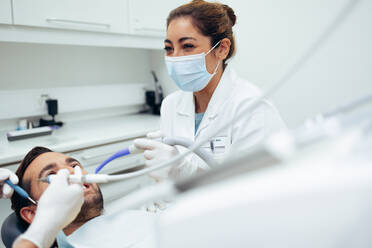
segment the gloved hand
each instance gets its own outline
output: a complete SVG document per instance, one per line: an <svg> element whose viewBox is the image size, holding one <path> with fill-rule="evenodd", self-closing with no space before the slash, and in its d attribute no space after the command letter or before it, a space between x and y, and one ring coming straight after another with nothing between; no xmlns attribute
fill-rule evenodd
<svg viewBox="0 0 372 248"><path fill-rule="evenodd" d="M1 168L0 169L0 198L10 198L12 195L14 191L9 185L4 182L4 181L8 179L14 184L18 184L19 180L17 176L11 171L7 169Z"/></svg>
<svg viewBox="0 0 372 248"><path fill-rule="evenodd" d="M134 144L136 148L144 150L144 156L146 160L145 163L146 166L149 167L156 165L162 162L168 161L178 155L179 155L179 151L176 147L165 144L154 139L164 136L160 131L156 132L151 132L147 134L147 138L141 138L134 140ZM161 181L168 177L168 174L170 169L174 164L169 167L164 169L158 170L151 173L150 172L150 176L154 177L156 181ZM183 164L183 161L179 161L175 164Z"/></svg>
<svg viewBox="0 0 372 248"><path fill-rule="evenodd" d="M56 177L51 182L49 186L45 191L38 202L37 211L32 223L28 229L19 239L27 239L39 247L47 248L50 247L59 231L60 231L74 220L80 211L82 204L83 206L84 198L83 187L79 184L69 184L68 181L69 170L63 169L58 172ZM81 174L81 169L76 165L74 174Z"/></svg>

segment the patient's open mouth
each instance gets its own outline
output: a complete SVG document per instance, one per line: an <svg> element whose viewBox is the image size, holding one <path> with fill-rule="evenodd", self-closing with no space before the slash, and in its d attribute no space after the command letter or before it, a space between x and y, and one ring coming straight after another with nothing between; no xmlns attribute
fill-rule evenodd
<svg viewBox="0 0 372 248"><path fill-rule="evenodd" d="M83 186L84 192L90 189L91 185L86 183L84 183Z"/></svg>

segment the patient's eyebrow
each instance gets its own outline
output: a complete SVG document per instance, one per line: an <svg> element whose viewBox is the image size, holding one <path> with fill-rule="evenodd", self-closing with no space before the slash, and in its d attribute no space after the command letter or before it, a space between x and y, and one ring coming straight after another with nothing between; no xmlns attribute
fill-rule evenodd
<svg viewBox="0 0 372 248"><path fill-rule="evenodd" d="M53 163L49 164L40 171L38 178L41 178L46 171L53 169L57 167L57 164L56 163Z"/></svg>

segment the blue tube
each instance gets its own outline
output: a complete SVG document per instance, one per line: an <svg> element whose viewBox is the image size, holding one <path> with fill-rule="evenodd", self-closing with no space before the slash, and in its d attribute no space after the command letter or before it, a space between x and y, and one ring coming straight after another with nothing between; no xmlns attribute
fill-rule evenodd
<svg viewBox="0 0 372 248"><path fill-rule="evenodd" d="M117 152L104 161L103 163L96 168L95 173L96 174L103 169L104 166L113 160L115 160L116 159L130 154L130 152L129 148L128 148L121 150Z"/></svg>

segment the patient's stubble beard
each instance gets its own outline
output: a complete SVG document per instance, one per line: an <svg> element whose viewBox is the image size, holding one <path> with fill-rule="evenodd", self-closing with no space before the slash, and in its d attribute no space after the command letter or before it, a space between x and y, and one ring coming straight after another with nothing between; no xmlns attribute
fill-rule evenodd
<svg viewBox="0 0 372 248"><path fill-rule="evenodd" d="M91 194L88 199L85 200L80 211L78 215L73 221L72 223L68 225L65 229L75 229L79 227L88 221L96 217L101 215L103 211L103 197L100 189L97 185L91 186L95 189L95 194Z"/></svg>

